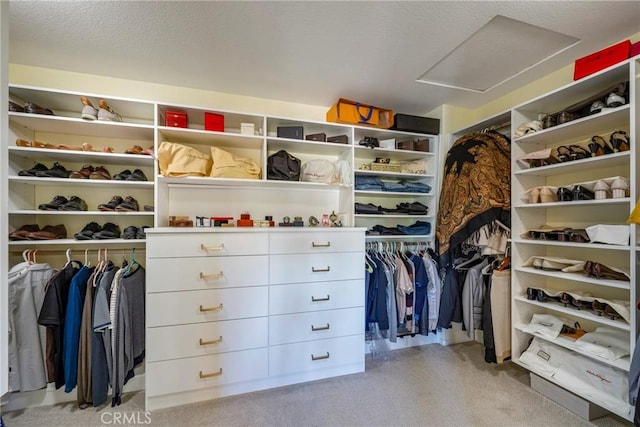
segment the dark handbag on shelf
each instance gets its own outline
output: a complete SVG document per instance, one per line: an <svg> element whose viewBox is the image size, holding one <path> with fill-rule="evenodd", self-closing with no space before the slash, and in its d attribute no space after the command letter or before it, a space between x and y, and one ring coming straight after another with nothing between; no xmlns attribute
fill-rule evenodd
<svg viewBox="0 0 640 427"><path fill-rule="evenodd" d="M299 181L301 168L301 161L284 150L281 150L268 157L267 164L267 179L276 180Z"/></svg>

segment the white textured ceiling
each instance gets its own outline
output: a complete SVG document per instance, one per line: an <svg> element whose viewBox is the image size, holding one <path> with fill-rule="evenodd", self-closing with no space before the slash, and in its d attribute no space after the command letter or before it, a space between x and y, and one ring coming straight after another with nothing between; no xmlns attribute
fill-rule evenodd
<svg viewBox="0 0 640 427"><path fill-rule="evenodd" d="M577 58L603 48L640 31L640 1L483 1L341 2L313 1L255 2L189 1L159 2L84 1L75 2L10 1L10 63L21 64L261 97L314 105L328 106L341 96L412 114L423 114L444 103L475 108L514 89L571 63ZM418 83L416 79L496 15L501 15L581 39L581 43L486 93L482 94ZM466 65L481 73L491 73L500 67L501 58L510 54L508 49Z"/></svg>

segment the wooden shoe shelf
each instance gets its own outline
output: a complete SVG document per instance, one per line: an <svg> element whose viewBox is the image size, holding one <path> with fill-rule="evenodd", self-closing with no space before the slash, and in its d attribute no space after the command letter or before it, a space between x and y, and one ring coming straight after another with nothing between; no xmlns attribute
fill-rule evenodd
<svg viewBox="0 0 640 427"><path fill-rule="evenodd" d="M614 406L568 384L563 384L521 361L520 356L527 348L532 336L523 329L531 320L533 314L545 313L576 321L588 332L604 326L626 331L632 354L639 329L639 323L635 303L638 299L637 226L630 225L630 243L621 247L599 243L579 243L533 240L520 237L522 232L539 228L543 225L582 228L597 224L625 224L638 196L638 169L640 162L635 141L639 135L638 111L640 59L631 59L515 107L511 111L511 119L514 126L536 119L539 113L558 111L606 88L624 81L630 81L631 92L627 104L520 137L512 136L512 360L537 375L585 399L629 420L633 419L632 409L626 401ZM527 203L525 192L532 188L545 185L558 187L620 175L629 178L631 182L630 198L592 200L571 202ZM630 135L631 149L627 151L533 168L528 168L516 159L541 149L578 144L586 147L592 136L599 135L608 140L609 135L616 130L624 130ZM626 301L630 307L630 322L600 317L590 310L579 310L559 304L543 303L526 299L527 287L543 288L553 291L573 291L603 298ZM550 272L522 266L532 256L554 256L586 261L591 260L627 271L632 279L628 282L593 278L581 273ZM629 370L630 357L609 361L578 349L571 340L561 336L555 339L547 339L536 334L535 336L623 372Z"/></svg>

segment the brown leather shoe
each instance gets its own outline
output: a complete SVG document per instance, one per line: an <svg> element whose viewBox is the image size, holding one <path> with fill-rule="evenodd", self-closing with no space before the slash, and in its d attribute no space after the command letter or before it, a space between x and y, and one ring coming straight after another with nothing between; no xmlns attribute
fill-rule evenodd
<svg viewBox="0 0 640 427"><path fill-rule="evenodd" d="M103 166L99 166L95 168L95 169L89 176L90 179L108 180L112 180L111 175L109 171Z"/></svg>
<svg viewBox="0 0 640 427"><path fill-rule="evenodd" d="M69 178L74 179L89 179L90 175L95 171L94 167L91 165L85 165L78 171L72 171L69 176Z"/></svg>
<svg viewBox="0 0 640 427"><path fill-rule="evenodd" d="M606 266L606 265L591 261L586 261L583 269L589 276L594 277L598 279L607 279L624 281L629 282L630 278L625 274L614 270Z"/></svg>
<svg viewBox="0 0 640 427"><path fill-rule="evenodd" d="M42 240L67 239L67 232L66 228L63 223L55 226L48 225L44 227L39 231L31 232L27 234L27 240Z"/></svg>
<svg viewBox="0 0 640 427"><path fill-rule="evenodd" d="M20 227L19 229L9 233L9 239L13 241L20 240L28 240L27 236L31 232L36 232L40 230L39 226L36 224L27 224Z"/></svg>

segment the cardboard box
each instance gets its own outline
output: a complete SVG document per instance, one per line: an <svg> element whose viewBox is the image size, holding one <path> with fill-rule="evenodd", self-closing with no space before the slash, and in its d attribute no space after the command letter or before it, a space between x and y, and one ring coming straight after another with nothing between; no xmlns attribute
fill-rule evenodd
<svg viewBox="0 0 640 427"><path fill-rule="evenodd" d="M298 139L303 140L304 130L302 126L292 126L290 127L277 127L277 137L281 138Z"/></svg>
<svg viewBox="0 0 640 427"><path fill-rule="evenodd" d="M214 131L224 132L224 116L220 114L205 112L204 115L205 122L204 125L205 130Z"/></svg>
<svg viewBox="0 0 640 427"><path fill-rule="evenodd" d="M187 128L187 113L179 111L173 111L167 110L165 113L165 126L170 127L174 127Z"/></svg>
<svg viewBox="0 0 640 427"><path fill-rule="evenodd" d="M254 135L255 133L255 127L253 123L241 123L240 133L244 135Z"/></svg>
<svg viewBox="0 0 640 427"><path fill-rule="evenodd" d="M578 80L606 68L616 64L629 58L631 45L630 39L624 41L597 52L591 54L576 60L574 67L574 80Z"/></svg>
<svg viewBox="0 0 640 427"><path fill-rule="evenodd" d="M530 373L530 385L532 389L542 394L559 405L576 414L586 420L590 421L608 415L608 411L560 387L533 373Z"/></svg>
<svg viewBox="0 0 640 427"><path fill-rule="evenodd" d="M322 142L326 142L326 134L324 133L317 133L315 134L310 134L305 136L305 140L316 141Z"/></svg>
<svg viewBox="0 0 640 427"><path fill-rule="evenodd" d="M346 135L339 135L335 136L329 137L327 139L327 142L336 143L348 144L348 136Z"/></svg>

